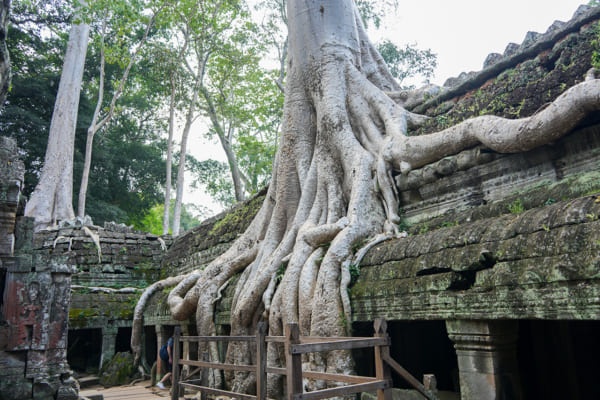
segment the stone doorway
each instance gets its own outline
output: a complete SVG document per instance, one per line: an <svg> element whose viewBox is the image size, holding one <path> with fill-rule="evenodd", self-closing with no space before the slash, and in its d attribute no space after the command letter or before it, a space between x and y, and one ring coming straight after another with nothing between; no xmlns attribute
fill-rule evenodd
<svg viewBox="0 0 600 400"><path fill-rule="evenodd" d="M518 357L521 384L523 389L523 399L541 398L548 400L561 400L600 399L600 321L561 321L539 320L524 320L519 322Z"/></svg>
<svg viewBox="0 0 600 400"><path fill-rule="evenodd" d="M390 353L392 357L418 379L422 380L424 374L434 374L437 380L437 388L441 391L459 392L457 357L452 343L448 337L444 321L387 321L389 334L392 342ZM356 367L358 375L374 376L373 354L365 351L355 352ZM373 322L355 322L353 326L353 336L371 336L373 332ZM401 388L410 388L409 384L393 373L394 387Z"/></svg>
<svg viewBox="0 0 600 400"><path fill-rule="evenodd" d="M102 329L85 329L69 330L68 335L68 343L67 360L70 367L73 371L83 374L97 374L99 370L102 351Z"/></svg>

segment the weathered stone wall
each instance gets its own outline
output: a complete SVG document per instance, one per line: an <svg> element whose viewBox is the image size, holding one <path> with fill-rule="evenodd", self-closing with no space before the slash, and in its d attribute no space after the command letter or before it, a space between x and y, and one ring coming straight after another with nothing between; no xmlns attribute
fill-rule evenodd
<svg viewBox="0 0 600 400"><path fill-rule="evenodd" d="M69 315L69 330L92 329L100 329L102 336L101 354L97 355L100 361L96 368L100 368L103 362L109 361L115 353L115 341L120 328L131 328L134 308L144 288L167 275L161 267L161 262L172 242L171 236L161 236L135 231L123 225L108 223L103 227L89 226L64 226L59 228L40 232L35 235L33 253L39 259L54 260L58 258L64 259L64 263L73 269Z"/></svg>
<svg viewBox="0 0 600 400"><path fill-rule="evenodd" d="M379 317L404 320L455 319L534 319L595 320L600 318L600 203L597 196L588 196L522 212L484 219L384 243L374 248L363 261L359 280L351 290L354 320L367 321Z"/></svg>
<svg viewBox="0 0 600 400"><path fill-rule="evenodd" d="M0 137L0 346L0 398L4 400L36 398L77 399L77 384L72 378L66 361L68 314L70 295L70 278L73 270L58 258L44 262L34 257L30 251L32 247L32 227L30 219L22 217L21 196L20 192L24 175L24 168L18 157L16 145L12 140Z"/></svg>
<svg viewBox="0 0 600 400"><path fill-rule="evenodd" d="M190 230L178 237L163 260L164 269L167 274L174 275L191 271L195 269L202 269L211 261L226 250L241 232L245 230L262 204L266 189L253 198L227 211L205 221L201 225Z"/></svg>
<svg viewBox="0 0 600 400"><path fill-rule="evenodd" d="M20 192L23 185L24 167L18 156L18 150L13 140L0 137L0 321L0 399L76 399L78 390L67 361L68 330L96 328L102 331L102 354L98 356L101 362L111 358L115 350L115 338L120 327L130 327L135 305L143 288L164 276L160 266L167 249L172 242L171 238L136 232L126 227L108 223L103 228L93 226L67 225L33 234L32 219L22 217L23 201Z"/></svg>
<svg viewBox="0 0 600 400"><path fill-rule="evenodd" d="M362 263L360 277L351 292L355 321L370 320L382 316L392 319L410 320L463 318L468 319L599 319L600 242L599 237L600 199L600 113L596 113L583 122L580 127L556 143L527 152L515 154L497 154L478 147L444 159L396 179L401 194L405 227L411 234L408 238L389 241L371 250ZM594 40L598 37L597 24L600 8L588 9L584 7L579 10L572 22L554 25L548 34L557 40L529 59L520 58L495 76L489 76L480 87L459 92L442 102L430 101L426 112L433 117L429 130L437 130L472 116L491 113L509 118L525 117L536 112L569 87L582 80L591 63ZM560 34L561 24L567 34Z"/></svg>

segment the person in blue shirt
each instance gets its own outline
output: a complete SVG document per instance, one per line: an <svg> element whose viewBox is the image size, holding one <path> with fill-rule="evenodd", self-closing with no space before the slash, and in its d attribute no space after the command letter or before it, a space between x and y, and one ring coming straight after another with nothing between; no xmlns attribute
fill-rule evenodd
<svg viewBox="0 0 600 400"><path fill-rule="evenodd" d="M163 364L166 368L167 372L157 384L157 387L161 389L166 389L164 382L170 378L172 374L173 350L173 337L170 337L165 345L162 346L159 352L159 356L162 358Z"/></svg>

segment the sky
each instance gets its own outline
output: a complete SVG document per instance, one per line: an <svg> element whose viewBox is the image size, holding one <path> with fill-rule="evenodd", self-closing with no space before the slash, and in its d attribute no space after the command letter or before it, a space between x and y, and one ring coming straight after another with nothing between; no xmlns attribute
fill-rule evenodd
<svg viewBox="0 0 600 400"><path fill-rule="evenodd" d="M430 49L437 55L438 67L432 82L441 86L447 78L458 76L462 72L477 71L481 70L485 59L489 53L502 53L510 42L520 44L528 31L544 33L555 20L569 21L580 4L588 3L580 0L431 0L399 0L398 10L387 17L382 32L370 34L372 38L380 35L389 38L398 45L415 44L421 49Z"/></svg>
<svg viewBox="0 0 600 400"><path fill-rule="evenodd" d="M502 53L510 42L520 44L528 31L544 33L555 20L569 21L579 6L587 1L573 0L399 0L399 7L395 13L391 12L384 20L379 32L369 31L369 37L376 42L387 37L402 48L404 44L412 44L421 49L431 49L437 56L438 66L431 82L441 86L447 78L458 76L462 72L477 71L481 70L485 59L489 53ZM200 139L190 143L190 152L200 159L211 158L224 161L225 157L219 145ZM184 203L192 203L206 205L217 213L221 209L199 190L190 190L184 194Z"/></svg>

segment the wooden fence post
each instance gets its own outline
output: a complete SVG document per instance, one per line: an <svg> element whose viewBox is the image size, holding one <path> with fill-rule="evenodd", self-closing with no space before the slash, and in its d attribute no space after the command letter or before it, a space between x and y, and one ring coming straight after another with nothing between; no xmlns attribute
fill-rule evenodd
<svg viewBox="0 0 600 400"><path fill-rule="evenodd" d="M176 326L173 338L172 373L172 387L171 400L179 400L179 370L180 348L180 342L181 330L180 326Z"/></svg>
<svg viewBox="0 0 600 400"><path fill-rule="evenodd" d="M290 323L285 326L285 346L286 368L287 394L287 400L293 400L295 395L303 393L302 380L302 371L301 354L292 354L292 345L300 343L299 327L297 323Z"/></svg>
<svg viewBox="0 0 600 400"><path fill-rule="evenodd" d="M389 354L389 345L383 346L374 346L375 366L376 378L379 380L385 380L389 382L387 389L377 389L377 396L378 400L392 400L392 394L391 373L388 365L384 361L385 356ZM374 322L374 337L388 337L386 320L377 318Z"/></svg>
<svg viewBox="0 0 600 400"><path fill-rule="evenodd" d="M267 353L266 343L265 339L267 331L267 326L266 322L262 321L258 323L256 338L256 346L257 351L256 356L257 357L256 362L257 369L256 374L257 387L256 394L258 400L267 400Z"/></svg>

